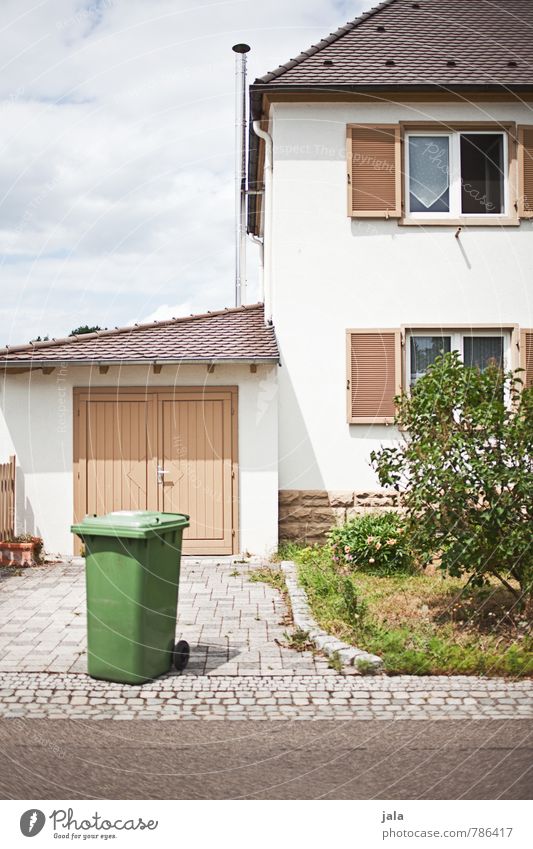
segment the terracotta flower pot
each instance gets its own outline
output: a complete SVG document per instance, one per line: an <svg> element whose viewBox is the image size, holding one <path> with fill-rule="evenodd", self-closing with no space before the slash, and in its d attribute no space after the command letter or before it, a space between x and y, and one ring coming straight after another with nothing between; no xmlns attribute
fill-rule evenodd
<svg viewBox="0 0 533 849"><path fill-rule="evenodd" d="M33 537L30 541L17 542L13 541L0 541L0 564L4 566L32 566L37 564L36 550L42 545L41 539L37 537Z"/></svg>

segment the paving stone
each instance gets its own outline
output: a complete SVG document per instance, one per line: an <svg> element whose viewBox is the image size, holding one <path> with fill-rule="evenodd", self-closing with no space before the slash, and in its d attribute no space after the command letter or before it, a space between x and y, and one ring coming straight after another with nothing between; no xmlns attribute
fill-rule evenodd
<svg viewBox="0 0 533 849"><path fill-rule="evenodd" d="M286 611L279 594L269 586L248 582L246 575L257 564L238 564L239 578L230 577L235 567L230 558L202 561L184 558L183 564L177 634L191 643L191 663L185 674L171 673L141 687L91 680L86 674L86 658L83 651L85 636L84 571L64 564L31 570L0 585L0 600L10 602L0 633L0 716L129 720L217 720L333 719L366 721L373 718L385 721L476 718L509 719L533 717L533 682L487 679L465 676L435 676L431 677L339 675L321 654L294 651L284 645L286 624L281 624ZM36 636L28 641L28 626ZM332 646L339 644L332 638L328 638Z"/></svg>
<svg viewBox="0 0 533 849"><path fill-rule="evenodd" d="M120 719L218 719L238 716L242 719L267 718L365 720L441 719L448 720L484 718L497 719L533 718L533 685L529 682L515 682L498 679L493 688L494 696L478 698L472 695L479 679L462 677L463 692L470 694L462 698L450 696L455 682L449 678L447 689L441 678L425 678L425 690L417 690L418 679L413 677L408 692L417 693L408 699L373 698L378 691L387 696L393 696L397 687L405 687L406 679L365 677L337 677L326 682L318 676L270 676L222 677L204 676L200 679L172 676L151 683L148 689L104 682L95 682L83 675L57 676L46 673L27 674L18 672L5 672L0 675L2 691L13 693L0 697L0 717L40 716L49 718ZM511 705L518 693L522 702L518 705ZM52 694L45 697L36 695L43 691ZM441 698L433 697L439 691Z"/></svg>

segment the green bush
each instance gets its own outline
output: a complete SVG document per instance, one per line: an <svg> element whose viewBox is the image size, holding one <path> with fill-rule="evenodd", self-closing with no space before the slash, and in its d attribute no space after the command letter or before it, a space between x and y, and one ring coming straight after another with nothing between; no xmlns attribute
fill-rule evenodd
<svg viewBox="0 0 533 849"><path fill-rule="evenodd" d="M411 545L421 563L438 560L443 571L455 577L464 576L477 587L495 577L516 595L518 605L533 604L533 550L531 532L533 524L533 388L523 388L519 372L505 374L494 364L483 371L465 366L454 352L439 358L417 382L412 392L398 396L396 422L405 437L401 443L372 453L371 458L383 486L391 486L401 493L407 531Z"/></svg>
<svg viewBox="0 0 533 849"><path fill-rule="evenodd" d="M404 529L402 519L397 513L372 513L359 516L340 527L330 530L328 537L334 562L338 565L347 566L354 570L361 570L372 574L389 575L413 570L413 558Z"/></svg>

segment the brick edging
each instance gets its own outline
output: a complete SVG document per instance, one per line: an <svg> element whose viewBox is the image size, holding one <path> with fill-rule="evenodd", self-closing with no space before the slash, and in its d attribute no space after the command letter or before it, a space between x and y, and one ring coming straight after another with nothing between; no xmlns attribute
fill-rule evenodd
<svg viewBox="0 0 533 849"><path fill-rule="evenodd" d="M377 670L381 669L383 662L381 658L344 642L328 634L322 630L312 616L305 590L298 584L297 571L294 561L282 561L281 566L284 576L292 608L293 617L295 625L302 630L308 632L310 640L328 656L338 655L345 666L357 666L357 661L362 660L371 665Z"/></svg>

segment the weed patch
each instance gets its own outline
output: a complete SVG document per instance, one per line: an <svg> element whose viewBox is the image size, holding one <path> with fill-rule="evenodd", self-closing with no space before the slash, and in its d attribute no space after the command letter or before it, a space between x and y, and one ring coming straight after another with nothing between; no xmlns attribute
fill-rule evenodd
<svg viewBox="0 0 533 849"><path fill-rule="evenodd" d="M392 575L375 575L362 572L347 573L333 561L330 547L293 549L292 555L297 564L300 583L305 588L314 617L324 630L344 641L381 657L388 674L471 674L520 677L533 676L533 643L530 624L516 605L513 593L504 589L496 579L483 587L466 586L459 578L444 575L437 569Z"/></svg>

